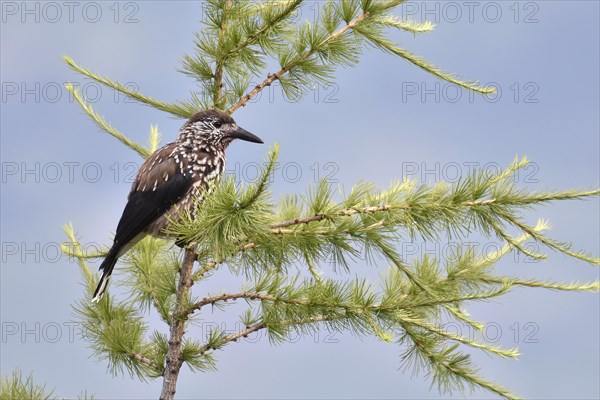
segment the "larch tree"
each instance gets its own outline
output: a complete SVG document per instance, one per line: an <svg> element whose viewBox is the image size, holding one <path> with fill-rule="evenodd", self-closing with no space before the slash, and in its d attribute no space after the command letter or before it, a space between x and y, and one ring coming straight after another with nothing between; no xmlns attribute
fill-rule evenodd
<svg viewBox="0 0 600 400"><path fill-rule="evenodd" d="M512 250L542 261L546 256L525 245L528 241L596 266L600 260L546 235L549 223L541 219L535 226L524 222L521 212L546 203L598 196L600 190L533 191L517 187L512 177L529 162L519 157L499 173L477 170L454 184L421 184L401 178L385 189L361 181L345 194L322 180L301 195L292 194L277 202L268 190L280 148L274 145L268 153L264 169L256 181L240 185L232 175L222 180L208 197L168 230L189 245L183 251L164 239L146 238L129 251L122 261L120 278L97 304L89 301L99 277L88 267L88 258L102 258L104 253L84 254L72 223L65 227L68 238L62 250L78 261L85 289L74 310L95 355L106 361L114 374L130 374L142 380L163 379L161 399L173 399L182 365L201 372L216 369L216 352L257 331L266 331L271 342L283 342L293 335L306 335L319 329L375 336L382 341L399 344L402 366L421 370L442 393L469 388L482 388L505 398L517 398L509 389L479 375L466 349L472 348L503 358L517 358L519 350L501 348L477 338L459 336L440 327L440 321L458 321L481 333L484 324L471 318L465 310L469 303L501 297L514 288L543 288L567 291L598 291L599 282L554 282L496 274L495 263ZM410 62L431 75L486 96L494 90L446 72L388 39L390 29L415 35L431 31L435 24L399 18L392 13L403 1L350 0L321 2L316 20L297 22L303 0L248 1L210 0L205 3L202 29L195 37L195 53L183 57L182 71L199 84L188 99L167 103L142 94L82 66L67 56L64 61L75 71L153 108L184 119L199 110L214 108L233 114L276 81L288 97L297 99L315 83L333 83L336 68L355 66L369 46ZM398 252L399 241L419 238L432 242L448 235L463 240L473 232L502 241L502 247L492 254L482 254L466 244L446 258L403 259ZM189 337L186 327L213 307L227 311L227 305L238 302L246 307L239 317L244 328L233 334L214 328L206 338ZM96 112L73 85L66 85L80 106L97 126L146 159L159 146L158 128L151 127L149 145L135 143ZM202 293L196 288L221 268L246 280L241 287ZM387 265L380 282L350 276L355 262L375 263ZM150 331L147 319L150 312L159 314L165 328ZM330 259L334 259L337 275L326 274ZM278 70L266 74L267 64L277 62Z"/></svg>

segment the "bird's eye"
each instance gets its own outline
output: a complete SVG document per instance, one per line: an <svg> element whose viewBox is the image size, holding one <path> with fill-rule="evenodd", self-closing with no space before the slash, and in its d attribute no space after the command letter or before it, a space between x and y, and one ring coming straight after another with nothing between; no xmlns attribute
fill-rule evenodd
<svg viewBox="0 0 600 400"><path fill-rule="evenodd" d="M216 128L218 129L219 128L223 125L223 122L221 121L214 121L212 125Z"/></svg>

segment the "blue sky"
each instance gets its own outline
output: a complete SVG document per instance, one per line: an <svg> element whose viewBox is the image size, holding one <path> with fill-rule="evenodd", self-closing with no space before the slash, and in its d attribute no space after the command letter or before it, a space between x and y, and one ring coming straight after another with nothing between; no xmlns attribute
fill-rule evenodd
<svg viewBox="0 0 600 400"><path fill-rule="evenodd" d="M338 70L335 85L311 90L301 102L285 99L276 85L234 116L240 125L262 137L267 144L280 143L282 169L276 174L273 190L276 196L301 192L318 177L327 176L347 188L362 179L384 186L403 175L426 182L454 180L475 165L490 168L508 165L516 155L526 155L535 163L519 177L519 183L530 189L594 187L600 182L599 2L591 1L479 2L409 2L396 13L439 23L435 31L427 35L393 34L402 46L463 77L497 84L499 95L491 100L456 89L398 58L369 49L356 68ZM83 114L62 85L73 81L94 101L94 107L119 129L138 141L147 141L150 124L157 124L165 143L173 139L182 121L135 103L70 71L60 58L64 55L110 78L129 83L145 94L168 101L184 98L198 86L178 71L182 55L193 52L193 34L200 28L201 3L190 1L90 2L2 2L0 34L2 95L0 122L2 163L0 305L2 328L0 366L2 375L19 366L66 397L75 397L85 389L101 398L156 398L161 382L144 383L107 374L105 362L95 362L85 341L78 337L70 306L82 293L76 265L56 252L63 239L62 224L72 221L85 244L107 244L119 217L140 157L98 130ZM219 371L196 375L184 368L178 388L178 398L438 398L424 379L399 370L401 348L378 341L322 332L319 336L272 347L264 337L230 346L218 354ZM472 353L483 374L530 398L599 398L599 295L527 290L516 290L498 301L474 305L469 312L487 323L487 338L507 347L518 346L523 354L518 362L493 359L479 353ZM554 204L525 213L526 221L548 218L553 226L552 236L599 255L599 201ZM545 263L531 263L513 253L499 264L498 271L558 280L598 280L598 269L553 253ZM234 142L228 153L228 170L250 180L267 147ZM441 255L449 243L402 243L405 256ZM233 287L239 281L222 272L206 290L214 292ZM199 336L222 316L208 314L192 331ZM494 247L494 240L473 238L482 249ZM315 3L309 2L302 18L312 18ZM235 319L224 319L227 329L235 329ZM375 269L365 266L367 275L377 277ZM477 391L470 397L492 397Z"/></svg>

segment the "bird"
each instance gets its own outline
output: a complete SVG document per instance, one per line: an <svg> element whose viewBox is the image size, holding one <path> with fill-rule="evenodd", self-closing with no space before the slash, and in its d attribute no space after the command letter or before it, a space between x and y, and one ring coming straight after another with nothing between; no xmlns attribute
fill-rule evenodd
<svg viewBox="0 0 600 400"><path fill-rule="evenodd" d="M226 159L225 152L230 143L236 139L256 143L264 143L259 137L238 126L230 115L220 110L210 109L194 113L182 126L175 141L162 147L149 156L140 167L133 183L122 215L118 223L113 243L99 268L102 272L102 276L93 295L92 302L99 302L106 289L117 260L146 235L157 237L166 237L164 230L186 210L190 210L196 200L201 201L210 193L213 182L217 181L224 172Z"/></svg>

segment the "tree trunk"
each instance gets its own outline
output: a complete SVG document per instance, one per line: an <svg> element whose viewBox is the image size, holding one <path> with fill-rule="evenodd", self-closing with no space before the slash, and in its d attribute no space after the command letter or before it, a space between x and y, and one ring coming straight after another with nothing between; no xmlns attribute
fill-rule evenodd
<svg viewBox="0 0 600 400"><path fill-rule="evenodd" d="M192 276L192 270L196 255L194 248L187 248L180 272L180 278L176 296L176 302L174 306L170 329L168 352L166 356L166 362L163 374L164 380L160 400L173 400L175 395L178 376L183 362L182 355L182 344L185 324L187 316L182 315L185 311L183 305L193 283Z"/></svg>

